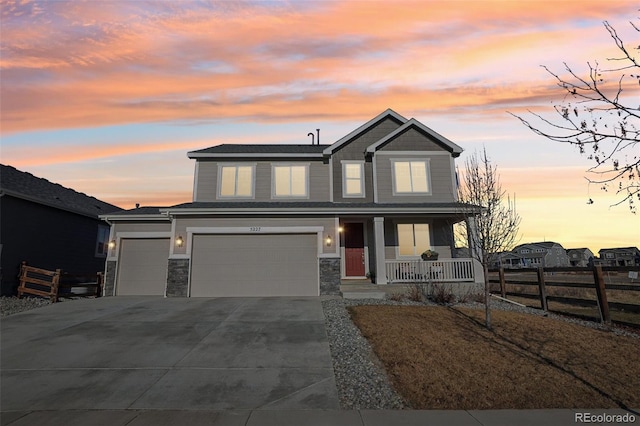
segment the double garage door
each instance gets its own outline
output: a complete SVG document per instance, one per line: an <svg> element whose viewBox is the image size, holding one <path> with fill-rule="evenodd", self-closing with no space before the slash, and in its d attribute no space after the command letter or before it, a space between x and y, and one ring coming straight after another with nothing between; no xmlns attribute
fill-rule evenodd
<svg viewBox="0 0 640 426"><path fill-rule="evenodd" d="M190 293L192 297L282 296L318 296L319 284L317 250L317 234L217 234L213 235L194 235L191 250ZM122 239L116 293L120 295L164 295L166 285L169 239Z"/></svg>
<svg viewBox="0 0 640 426"><path fill-rule="evenodd" d="M284 234L234 235L194 235L193 240L191 260L191 297L248 296L317 296L319 292L318 261L317 256L317 234Z"/></svg>

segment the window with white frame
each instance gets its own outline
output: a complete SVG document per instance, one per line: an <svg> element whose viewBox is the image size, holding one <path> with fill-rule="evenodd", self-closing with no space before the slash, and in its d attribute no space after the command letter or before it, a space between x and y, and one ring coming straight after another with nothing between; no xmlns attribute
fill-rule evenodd
<svg viewBox="0 0 640 426"><path fill-rule="evenodd" d="M393 191L395 195L410 194L426 194L430 193L430 188L428 174L429 164L429 160L404 160L392 159Z"/></svg>
<svg viewBox="0 0 640 426"><path fill-rule="evenodd" d="M221 198L252 198L254 195L254 165L221 165L219 168L219 175L218 196Z"/></svg>
<svg viewBox="0 0 640 426"><path fill-rule="evenodd" d="M342 161L343 187L343 197L365 197L364 180L364 166L363 162L349 161Z"/></svg>
<svg viewBox="0 0 640 426"><path fill-rule="evenodd" d="M398 256L419 256L431 247L430 240L429 224L397 224L398 242Z"/></svg>
<svg viewBox="0 0 640 426"><path fill-rule="evenodd" d="M272 169L273 182L272 183L272 194L274 198L287 197L308 197L308 165L274 165Z"/></svg>

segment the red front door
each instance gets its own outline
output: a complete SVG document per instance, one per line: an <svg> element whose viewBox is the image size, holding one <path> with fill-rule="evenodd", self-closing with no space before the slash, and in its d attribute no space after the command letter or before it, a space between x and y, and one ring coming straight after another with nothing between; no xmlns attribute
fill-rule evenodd
<svg viewBox="0 0 640 426"><path fill-rule="evenodd" d="M365 276L364 236L364 228L363 223L344 223L344 230L345 254L345 275L348 277L360 277Z"/></svg>

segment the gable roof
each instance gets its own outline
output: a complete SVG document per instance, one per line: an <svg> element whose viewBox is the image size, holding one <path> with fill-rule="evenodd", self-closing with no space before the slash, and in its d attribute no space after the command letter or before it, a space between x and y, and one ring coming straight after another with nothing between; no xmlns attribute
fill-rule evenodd
<svg viewBox="0 0 640 426"><path fill-rule="evenodd" d="M448 151L452 153L454 157L458 157L463 152L462 148L448 139L418 121L413 117L397 129L375 143L369 146L366 151L368 153L373 153L410 129L414 129L421 133L431 137L438 144L444 147Z"/></svg>
<svg viewBox="0 0 640 426"><path fill-rule="evenodd" d="M7 195L79 214L96 218L100 215L122 210L118 207L74 190L35 176L29 173L20 171L11 166L0 164L0 192Z"/></svg>
<svg viewBox="0 0 640 426"><path fill-rule="evenodd" d="M269 145L263 144L223 144L199 150L188 152L188 158L231 157L253 156L258 155L262 157L269 156L279 157L288 156L286 157L301 156L306 157L315 156L322 157L323 150L330 145L319 145L277 144Z"/></svg>
<svg viewBox="0 0 640 426"><path fill-rule="evenodd" d="M350 141L367 130L385 119L390 118L396 121L400 124L405 124L408 120L391 109L388 109L383 112L348 134L329 146L325 148L324 153L326 155L331 155L336 149Z"/></svg>

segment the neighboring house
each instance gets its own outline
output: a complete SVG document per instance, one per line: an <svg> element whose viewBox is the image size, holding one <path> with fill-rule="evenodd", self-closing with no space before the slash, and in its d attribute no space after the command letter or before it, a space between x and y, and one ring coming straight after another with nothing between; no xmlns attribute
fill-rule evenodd
<svg viewBox="0 0 640 426"><path fill-rule="evenodd" d="M510 267L568 267L570 263L565 249L559 243L551 242L537 242L518 245L512 251L513 256L508 259Z"/></svg>
<svg viewBox="0 0 640 426"><path fill-rule="evenodd" d="M636 247L627 247L625 248L612 248L599 250L600 264L604 266L636 266L640 265L640 250Z"/></svg>
<svg viewBox="0 0 640 426"><path fill-rule="evenodd" d="M60 269L75 274L93 274L104 270L107 248L109 226L103 220L99 219L99 215L122 210L117 207L94 198L6 165L0 165L0 218L1 287L3 295L15 294L21 262L26 260L30 265L46 269Z"/></svg>
<svg viewBox="0 0 640 426"><path fill-rule="evenodd" d="M578 248L574 249L567 249L566 252L569 258L570 266L577 267L586 267L593 266L594 262L594 254L590 249L586 248Z"/></svg>
<svg viewBox="0 0 640 426"><path fill-rule="evenodd" d="M141 208L104 216L112 225L110 239L114 243L106 264L105 295L141 294L175 296L308 296L337 293L341 278L361 278L374 273L378 284L387 284L386 267L397 260L417 260L426 249L436 249L441 259L451 258L454 251L453 225L479 209L458 203L454 161L462 151L460 147L414 119L407 119L391 110L387 110L331 145L219 145L187 153L195 162L193 202L162 208Z"/></svg>

